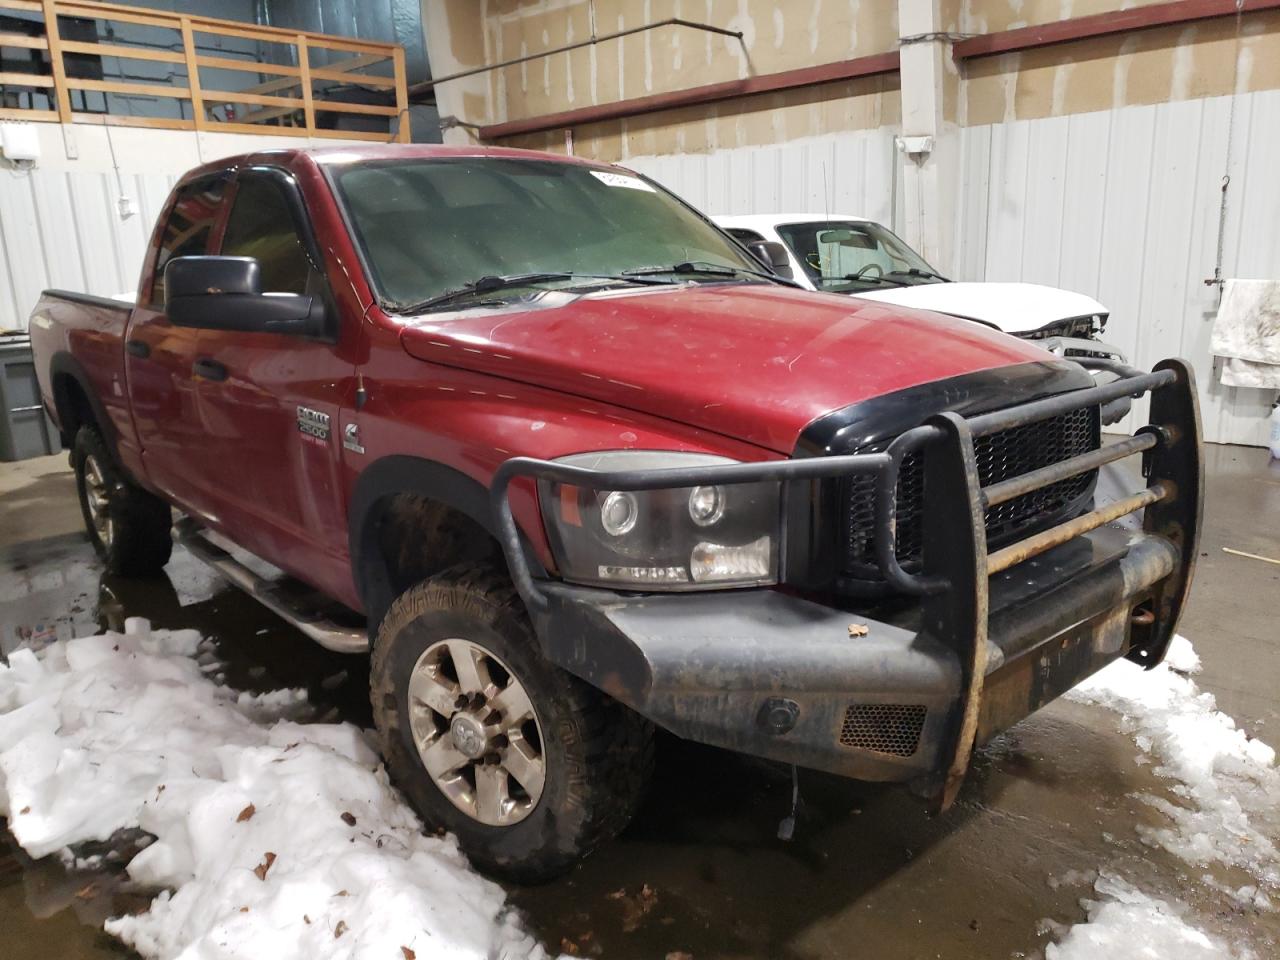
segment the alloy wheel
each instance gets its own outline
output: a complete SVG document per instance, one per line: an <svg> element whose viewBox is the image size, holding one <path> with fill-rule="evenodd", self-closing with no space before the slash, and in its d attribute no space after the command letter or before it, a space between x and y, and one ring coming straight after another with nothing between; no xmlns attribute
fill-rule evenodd
<svg viewBox="0 0 1280 960"><path fill-rule="evenodd" d="M110 508L110 487L101 466L96 457L91 454L84 459L84 476L85 496L91 523L98 538L104 548L110 549L114 535L114 524Z"/></svg>
<svg viewBox="0 0 1280 960"><path fill-rule="evenodd" d="M479 822L493 826L510 826L529 816L542 795L546 774L541 725L525 688L509 667L485 648L465 639L450 638L434 643L417 659L408 684L410 727L420 758L439 789L457 808Z"/></svg>

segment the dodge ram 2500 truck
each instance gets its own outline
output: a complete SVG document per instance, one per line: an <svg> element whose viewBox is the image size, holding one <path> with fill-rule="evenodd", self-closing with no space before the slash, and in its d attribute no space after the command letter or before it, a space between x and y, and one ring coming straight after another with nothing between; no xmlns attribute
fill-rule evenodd
<svg viewBox="0 0 1280 960"><path fill-rule="evenodd" d="M327 647L371 654L371 700L388 770L430 826L452 830L478 865L526 881L560 872L626 825L652 764L654 728L747 754L863 779L900 782L942 807L953 801L974 748L1121 656L1150 667L1164 656L1190 583L1200 508L1199 424L1191 369L1172 359L1145 373L1115 366L1116 382L1099 386L1081 363L963 320L793 287L705 218L651 181L620 168L513 149L366 147L265 152L201 166L178 182L156 226L134 304L50 290L30 321L44 401L70 447L89 538L110 570L147 575L166 563L174 538ZM1150 424L1131 437L1101 442L1099 408L1115 398L1149 395ZM1108 500L1094 495L1100 467L1139 454L1145 486Z"/></svg>

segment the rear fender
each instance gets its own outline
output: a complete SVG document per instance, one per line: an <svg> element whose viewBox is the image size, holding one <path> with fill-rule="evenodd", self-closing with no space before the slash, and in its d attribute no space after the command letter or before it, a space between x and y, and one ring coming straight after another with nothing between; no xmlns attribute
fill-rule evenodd
<svg viewBox="0 0 1280 960"><path fill-rule="evenodd" d="M117 465L121 464L118 446L118 432L92 385L92 381L83 365L68 351L59 351L52 356L49 365L53 408L51 412L66 446L74 444L75 432L92 418L92 425L97 427ZM77 388L85 399L88 409L87 414L78 408L75 392Z"/></svg>

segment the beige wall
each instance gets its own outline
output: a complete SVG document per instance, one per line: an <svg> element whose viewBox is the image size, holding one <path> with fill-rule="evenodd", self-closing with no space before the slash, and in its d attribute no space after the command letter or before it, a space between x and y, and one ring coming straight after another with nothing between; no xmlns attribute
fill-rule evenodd
<svg viewBox="0 0 1280 960"><path fill-rule="evenodd" d="M1245 14L1241 22L1239 77L1235 72L1237 42L1235 18L1220 18L1191 24L1161 27L966 62L957 118L962 125L983 125L1001 121L1083 113L1134 105L1151 104L1280 88L1280 11ZM959 29L966 33L986 33L1143 5L1157 0L1120 3L1115 0L963 0Z"/></svg>
<svg viewBox="0 0 1280 960"><path fill-rule="evenodd" d="M743 31L745 42L678 27L666 27L441 85L441 112L475 125L529 117L894 50L898 44L898 0L423 0L436 75L541 51L589 37L593 18L598 35L678 15ZM941 79L941 121L962 126L1089 112L1114 108L1280 88L1280 10L1244 16L1237 76L1236 20L1223 18L955 63L946 52ZM681 154L760 145L849 130L899 125L902 115L901 78L892 74L576 127L574 152L609 162L634 156ZM958 35L992 32L1153 3L1159 0L935 0L939 28ZM511 138L512 145L564 151L564 132Z"/></svg>
<svg viewBox="0 0 1280 960"><path fill-rule="evenodd" d="M743 41L681 27L666 27L488 73L480 83L459 80L464 92L449 91L461 119L479 124L539 115L830 62L893 50L897 41L897 0L594 0L596 33L603 34L675 16L743 31ZM896 76L843 82L576 128L575 152L609 161L640 154L699 152L724 147L758 145L841 130L870 128L897 123L900 109ZM450 33L449 53L461 67L496 62L581 40L591 35L591 4L586 0L441 0ZM563 133L514 138L512 145L564 150Z"/></svg>

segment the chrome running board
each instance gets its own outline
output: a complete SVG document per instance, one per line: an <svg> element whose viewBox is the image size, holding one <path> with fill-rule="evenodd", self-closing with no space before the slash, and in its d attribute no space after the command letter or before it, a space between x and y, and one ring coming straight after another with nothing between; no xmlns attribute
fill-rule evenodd
<svg viewBox="0 0 1280 960"><path fill-rule="evenodd" d="M330 650L342 653L366 653L369 649L369 641L364 628L341 625L325 617L315 609L308 609L278 581L260 575L209 538L206 531L190 518L182 518L175 526L175 540L197 559L209 566L233 584L296 628L310 639Z"/></svg>

